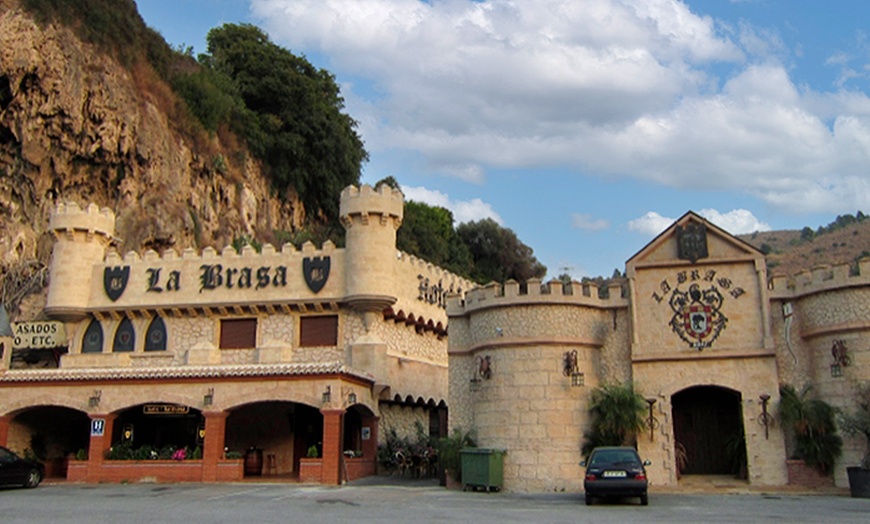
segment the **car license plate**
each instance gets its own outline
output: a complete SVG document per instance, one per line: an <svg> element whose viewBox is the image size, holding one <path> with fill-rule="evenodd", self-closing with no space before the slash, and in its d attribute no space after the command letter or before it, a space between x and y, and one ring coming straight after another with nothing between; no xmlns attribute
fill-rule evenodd
<svg viewBox="0 0 870 524"><path fill-rule="evenodd" d="M604 471L602 476L605 478L623 478L627 476L625 471Z"/></svg>

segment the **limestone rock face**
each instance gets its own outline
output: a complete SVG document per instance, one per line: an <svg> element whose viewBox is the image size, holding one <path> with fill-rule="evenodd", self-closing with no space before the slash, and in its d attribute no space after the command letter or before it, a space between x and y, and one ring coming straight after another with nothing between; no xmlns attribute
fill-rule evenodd
<svg viewBox="0 0 870 524"><path fill-rule="evenodd" d="M285 204L271 193L269 181L262 176L261 167L235 139L232 144L222 143L221 135L191 139L177 129L178 124L163 108L176 107L179 102L169 88L144 64L128 69L83 41L67 28L59 25L41 26L13 0L0 0L0 277L25 261L49 261L53 239L45 232L50 211L59 202L74 201L83 206L93 203L113 209L117 217L116 242L118 251L214 246L220 249L242 233L267 241L274 230L293 231L303 223L304 211L296 198L287 198Z"/></svg>

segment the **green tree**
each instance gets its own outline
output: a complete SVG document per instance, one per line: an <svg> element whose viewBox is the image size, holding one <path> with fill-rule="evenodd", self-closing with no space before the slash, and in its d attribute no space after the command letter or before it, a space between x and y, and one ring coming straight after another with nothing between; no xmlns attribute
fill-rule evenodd
<svg viewBox="0 0 870 524"><path fill-rule="evenodd" d="M240 113L236 128L245 138L251 150L268 168L274 187L282 194L291 189L299 195L309 215L334 220L338 218L338 201L341 190L349 184L358 184L362 163L368 160L368 155L356 130L357 122L343 112L344 102L333 75L271 42L263 31L251 24L226 24L207 33L208 53L199 57L203 65L231 79L247 110Z"/></svg>
<svg viewBox="0 0 870 524"><path fill-rule="evenodd" d="M511 279L523 282L531 278L542 278L546 273L546 267L535 258L532 249L520 241L514 232L497 224L493 219L486 219L460 224L455 230L470 252L474 264L470 277L478 283L501 282Z"/></svg>
<svg viewBox="0 0 870 524"><path fill-rule="evenodd" d="M646 425L644 414L648 405L643 397L633 389L633 384L623 384L605 385L592 391L589 411L591 418L591 428L584 436L584 442L582 448L582 453L585 457L597 446L613 446L632 445L637 435Z"/></svg>
<svg viewBox="0 0 870 524"><path fill-rule="evenodd" d="M461 275L468 275L471 271L472 262L470 253L457 234L453 226L453 214L447 209L409 200L405 202L403 223L397 233L397 248Z"/></svg>

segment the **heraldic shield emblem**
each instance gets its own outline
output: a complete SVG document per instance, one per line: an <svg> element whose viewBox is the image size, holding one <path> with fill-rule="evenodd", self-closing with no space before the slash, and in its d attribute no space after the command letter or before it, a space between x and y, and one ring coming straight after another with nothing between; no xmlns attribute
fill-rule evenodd
<svg viewBox="0 0 870 524"><path fill-rule="evenodd" d="M117 267L104 269L104 289L107 295L113 302L120 298L126 288L128 282L130 270L129 266Z"/></svg>
<svg viewBox="0 0 870 524"><path fill-rule="evenodd" d="M323 257L305 257L303 260L303 274L306 282L310 290L314 293L318 293L325 285L329 276L331 262L329 256Z"/></svg>
<svg viewBox="0 0 870 524"><path fill-rule="evenodd" d="M674 313L670 323L673 330L677 334L692 347L699 350L709 347L718 337L728 320L720 310L724 297L714 285L705 290L701 290L698 284L692 284L687 292L678 289L674 290L669 303Z"/></svg>

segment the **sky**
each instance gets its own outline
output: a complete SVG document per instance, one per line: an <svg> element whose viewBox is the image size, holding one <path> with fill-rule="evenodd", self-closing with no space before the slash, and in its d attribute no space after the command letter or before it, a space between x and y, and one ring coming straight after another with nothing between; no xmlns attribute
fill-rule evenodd
<svg viewBox="0 0 870 524"><path fill-rule="evenodd" d="M251 23L263 29L275 43L333 73L370 156L361 180L370 184L393 175L407 198L449 208L458 223L489 218L514 231L548 269L547 279L566 273L576 278L611 275L666 227L691 209L732 234L827 225L839 215L870 211L870 4L862 0L324 0L136 0L143 19L172 45L206 52L208 30L226 23Z"/></svg>

